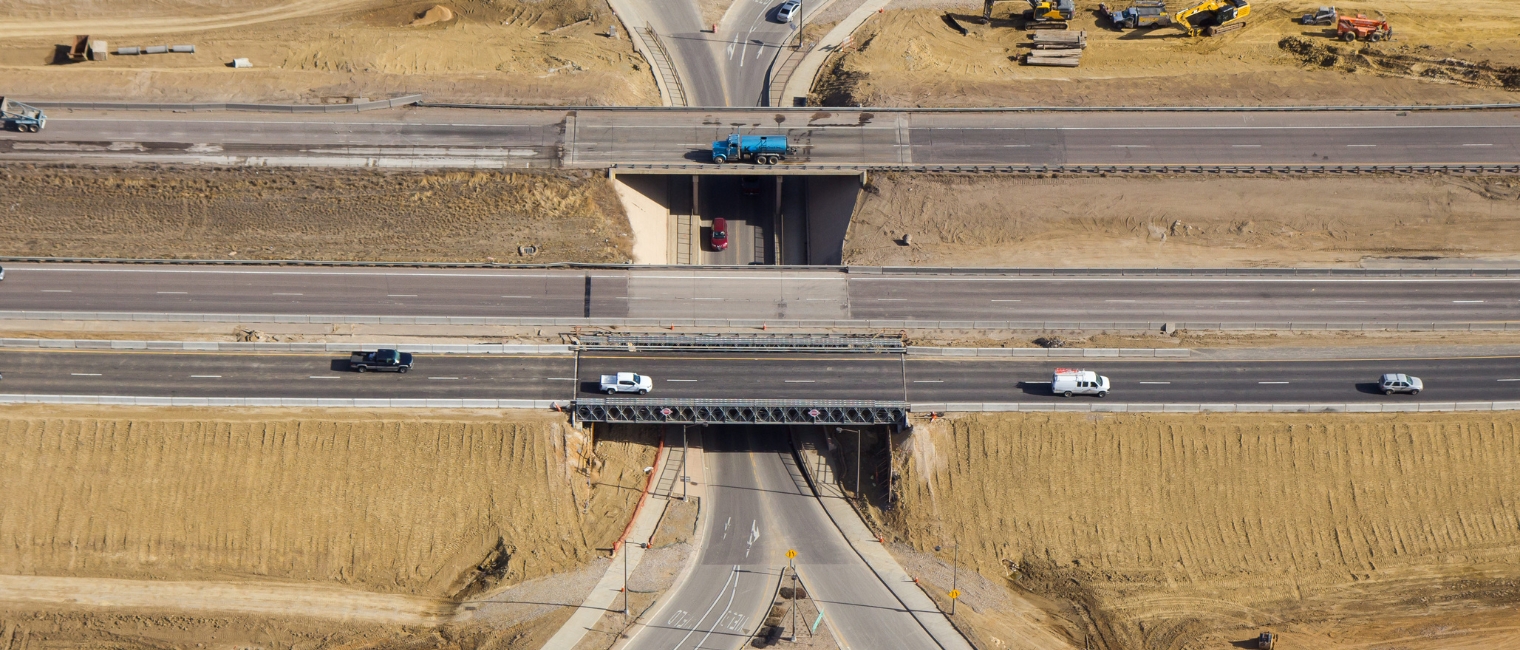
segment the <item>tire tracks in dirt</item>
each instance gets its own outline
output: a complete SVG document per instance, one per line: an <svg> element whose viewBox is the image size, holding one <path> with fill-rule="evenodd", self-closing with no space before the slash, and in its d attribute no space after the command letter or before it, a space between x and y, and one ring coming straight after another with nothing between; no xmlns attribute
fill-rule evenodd
<svg viewBox="0 0 1520 650"><path fill-rule="evenodd" d="M0 21L0 38L17 38L59 36L93 33L106 33L113 37L202 31L243 27L257 24L343 12L361 6L375 4L375 0L292 0L279 5L255 10L219 15L172 18L161 17L39 21L16 19Z"/></svg>

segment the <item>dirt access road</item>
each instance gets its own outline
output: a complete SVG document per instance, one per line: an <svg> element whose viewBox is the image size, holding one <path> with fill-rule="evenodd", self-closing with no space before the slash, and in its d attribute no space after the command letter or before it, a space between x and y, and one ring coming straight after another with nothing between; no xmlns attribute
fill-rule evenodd
<svg viewBox="0 0 1520 650"><path fill-rule="evenodd" d="M900 0L884 13L873 17L853 36L856 46L831 59L814 91L813 102L827 106L1051 106L1274 105L1385 105L1520 102L1520 14L1511 0L1470 0L1454 11L1451 6L1411 0L1335 2L1341 13L1386 14L1394 28L1396 40L1369 46L1342 44L1332 38L1334 28L1301 26L1296 18L1321 4L1291 0L1254 0L1246 28L1218 38L1190 38L1175 28L1118 32L1096 16L1096 2L1080 2L1072 29L1086 31L1090 42L1078 69L1021 66L1019 58L1031 49L1027 31L1019 29L1024 2L997 2L992 25L980 25L980 1ZM970 31L966 37L954 31L943 19L948 12Z"/></svg>
<svg viewBox="0 0 1520 650"><path fill-rule="evenodd" d="M25 0L0 6L0 74L6 77L5 95L28 99L187 102L343 103L357 97L376 98L421 92L431 100L488 103L599 105L659 104L659 96L651 73L626 36L611 38L607 30L615 19L604 0L460 0L436 2L409 0L304 0L240 2L229 0L157 0L153 2L110 2L103 0L65 0L44 3ZM123 46L194 44L196 54L112 55L105 61L72 62L58 58L58 47L85 33L109 43L112 52ZM449 10L447 20L425 21L423 15L437 5ZM234 58L249 58L253 69L230 69L227 64Z"/></svg>

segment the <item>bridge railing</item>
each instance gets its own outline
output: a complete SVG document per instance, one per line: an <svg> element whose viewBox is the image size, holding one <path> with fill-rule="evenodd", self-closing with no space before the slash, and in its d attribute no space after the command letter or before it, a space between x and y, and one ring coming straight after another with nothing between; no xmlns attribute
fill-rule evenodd
<svg viewBox="0 0 1520 650"><path fill-rule="evenodd" d="M901 335L853 334L724 334L720 335L678 334L667 335L601 334L577 337L577 347L582 351L741 351L764 352L835 352L902 353L906 352L906 345Z"/></svg>
<svg viewBox="0 0 1520 650"><path fill-rule="evenodd" d="M627 398L589 398L575 400L573 408L577 420L587 422L628 423L783 424L817 425L842 424L858 425L897 424L906 422L909 406L908 402L888 401L818 400L738 400Z"/></svg>

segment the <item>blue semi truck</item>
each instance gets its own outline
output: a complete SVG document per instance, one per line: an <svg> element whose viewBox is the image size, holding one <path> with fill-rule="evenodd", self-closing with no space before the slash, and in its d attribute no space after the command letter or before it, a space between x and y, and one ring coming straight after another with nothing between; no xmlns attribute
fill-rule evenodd
<svg viewBox="0 0 1520 650"><path fill-rule="evenodd" d="M786 135L775 135L763 136L731 134L724 140L712 141L712 162L720 165L730 161L751 161L757 164L772 165L782 161L788 156L796 153L796 149L788 146L788 141Z"/></svg>

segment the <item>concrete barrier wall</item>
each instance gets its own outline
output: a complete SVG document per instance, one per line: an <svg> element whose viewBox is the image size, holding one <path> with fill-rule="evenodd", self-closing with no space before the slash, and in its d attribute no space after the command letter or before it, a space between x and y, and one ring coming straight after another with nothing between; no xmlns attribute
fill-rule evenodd
<svg viewBox="0 0 1520 650"><path fill-rule="evenodd" d="M1222 403L1155 403L1147 404L1102 402L974 403L943 402L939 403L912 403L910 411L920 414L935 412L1071 412L1160 413L1237 413L1260 412L1283 413L1372 413L1496 411L1520 410L1520 402L1418 402L1396 403L1290 403L1244 404Z"/></svg>
<svg viewBox="0 0 1520 650"><path fill-rule="evenodd" d="M304 407L327 408L452 408L475 409L566 409L566 402L552 400L473 399L359 399L337 398L231 398L126 396L0 394L0 404L49 404L72 405L221 407Z"/></svg>
<svg viewBox="0 0 1520 650"><path fill-rule="evenodd" d="M388 99L348 104L314 105L289 105L230 103L150 103L104 102L38 101L26 102L32 105L46 109L117 110L192 112L221 111L284 113L334 113L359 112L393 108L421 103L423 95L415 94Z"/></svg>
<svg viewBox="0 0 1520 650"><path fill-rule="evenodd" d="M372 351L385 347L411 353L432 354L544 355L568 355L572 353L569 345L501 344L434 344L322 343L242 342L153 341L47 339L27 339L7 338L0 340L0 348L107 350L195 351L200 352L267 352L348 353L355 350Z"/></svg>
<svg viewBox="0 0 1520 650"><path fill-rule="evenodd" d="M1191 351L1187 349L1125 349L1103 348L951 348L910 347L906 349L909 356L971 357L982 358L1077 358L1110 357L1167 358L1189 358Z"/></svg>
<svg viewBox="0 0 1520 650"><path fill-rule="evenodd" d="M542 327L590 326L601 327L638 327L745 328L760 329L764 327L864 329L939 329L1047 331L1110 331L1157 332L1167 323L1182 330L1232 331L1520 331L1520 322L1406 322L1384 323L1343 322L1175 322L1051 321L848 320L600 318L538 318L248 314L213 314L0 310L0 319L24 320L259 323L421 325L472 325Z"/></svg>

